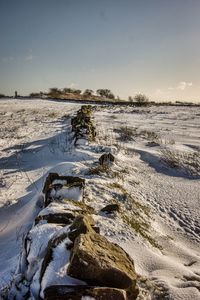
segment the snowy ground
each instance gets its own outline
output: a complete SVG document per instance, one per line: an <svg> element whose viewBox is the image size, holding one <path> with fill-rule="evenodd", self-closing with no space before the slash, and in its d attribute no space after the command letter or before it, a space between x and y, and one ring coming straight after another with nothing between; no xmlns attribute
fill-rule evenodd
<svg viewBox="0 0 200 300"><path fill-rule="evenodd" d="M78 109L78 105L42 100L2 100L0 104L1 124L0 141L1 145L0 154L1 177L0 182L1 187L0 202L0 285L4 287L12 277L17 265L22 236L31 226L33 220L39 211L38 200L41 196L42 186L47 173L51 171L56 171L63 175L78 174L87 179L85 200L98 211L107 204L114 201L120 202L122 210L120 214L109 217L99 212L94 217L97 223L101 224L101 233L111 240L120 244L134 259L137 272L151 280L152 285L157 287L158 291L162 293L162 299L200 299L200 253L199 249L200 235L199 207L200 193L200 167L199 163L200 135L200 109L193 107L170 107L166 106L146 108L97 108L94 114L94 118L98 132L96 144L75 149L72 145L70 133L69 116ZM107 174L92 174L87 170L95 170L95 162L106 148L114 153L116 160L111 172Z"/></svg>
<svg viewBox="0 0 200 300"><path fill-rule="evenodd" d="M69 162L68 156L71 151L69 137L66 132L71 129L69 126L70 122L69 115L76 111L79 106L71 104L53 102L40 99L36 100L1 100L0 103L0 146L0 207L0 286L5 285L12 276L16 268L21 243L21 239L23 235L30 227L38 211L36 203L41 193L42 187L47 174L52 170L57 170L62 172L62 167L64 170L73 168L73 163Z"/></svg>
<svg viewBox="0 0 200 300"><path fill-rule="evenodd" d="M200 108L165 107L157 107L136 109L130 108L123 109L119 108L98 110L95 116L101 144L115 145L118 153L118 164L126 170L127 174L124 178L122 186L144 205L149 205L152 218L150 229L161 249L141 246L142 240L135 239L120 243L132 256L136 263L136 269L139 273L152 279L163 291L166 299L200 299L200 214L199 210L200 190ZM178 154L177 166L163 160L163 153L170 151L170 159ZM124 131L133 133L129 140L130 133L124 137Z"/></svg>

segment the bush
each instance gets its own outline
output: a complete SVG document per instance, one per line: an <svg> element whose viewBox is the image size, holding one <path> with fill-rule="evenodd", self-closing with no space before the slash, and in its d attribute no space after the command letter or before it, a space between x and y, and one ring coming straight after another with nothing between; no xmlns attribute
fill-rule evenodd
<svg viewBox="0 0 200 300"><path fill-rule="evenodd" d="M125 142L132 141L134 136L135 136L135 129L127 127L128 126L123 126L117 129L114 129L115 132L119 134L119 138L118 139L123 142Z"/></svg>
<svg viewBox="0 0 200 300"><path fill-rule="evenodd" d="M93 90L89 89L86 89L83 94L85 96L89 96L89 97L93 96L93 92L94 94Z"/></svg>
<svg viewBox="0 0 200 300"><path fill-rule="evenodd" d="M128 99L128 101L133 102L133 100L134 100L132 96L129 96Z"/></svg>
<svg viewBox="0 0 200 300"><path fill-rule="evenodd" d="M115 97L113 93L108 89L99 89L96 91L97 95L98 95L104 98L113 99L115 99Z"/></svg>
<svg viewBox="0 0 200 300"><path fill-rule="evenodd" d="M144 104L149 102L149 99L146 95L142 94L137 94L134 98L134 99L137 103Z"/></svg>

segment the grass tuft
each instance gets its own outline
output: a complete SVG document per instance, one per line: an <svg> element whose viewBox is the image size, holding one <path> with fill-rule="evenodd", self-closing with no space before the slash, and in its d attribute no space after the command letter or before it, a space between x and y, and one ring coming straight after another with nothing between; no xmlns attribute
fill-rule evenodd
<svg viewBox="0 0 200 300"><path fill-rule="evenodd" d="M167 149L169 148L164 148L160 150L161 156L161 161L162 161L166 164L172 168L178 168L183 170L186 174L191 175L200 175L200 152L194 151L196 152L184 152L175 150Z"/></svg>

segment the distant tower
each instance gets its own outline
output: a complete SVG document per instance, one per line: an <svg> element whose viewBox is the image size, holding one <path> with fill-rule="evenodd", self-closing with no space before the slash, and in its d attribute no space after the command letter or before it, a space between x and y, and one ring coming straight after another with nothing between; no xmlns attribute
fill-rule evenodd
<svg viewBox="0 0 200 300"><path fill-rule="evenodd" d="M18 96L17 91L15 91L15 98L19 97Z"/></svg>

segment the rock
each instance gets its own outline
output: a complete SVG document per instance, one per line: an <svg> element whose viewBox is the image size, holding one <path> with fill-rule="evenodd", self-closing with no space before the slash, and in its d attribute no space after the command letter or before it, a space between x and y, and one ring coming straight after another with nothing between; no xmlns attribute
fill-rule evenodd
<svg viewBox="0 0 200 300"><path fill-rule="evenodd" d="M67 286L57 285L59 286L54 285L56 286L51 286L46 288L44 292L44 299L47 300L64 300L68 299L75 300L81 300L84 296L89 298L90 296L92 299L99 300L125 300L127 299L125 290L112 288L105 287L101 287L79 286Z"/></svg>
<svg viewBox="0 0 200 300"><path fill-rule="evenodd" d="M96 230L91 227L94 226L94 221L91 216L87 215L81 215L77 217L76 217L73 223L70 227L70 230L68 234L69 239L74 242L75 239L81 234L85 234L89 232L96 232L94 231Z"/></svg>
<svg viewBox="0 0 200 300"><path fill-rule="evenodd" d="M44 194L45 192L45 207L49 205L55 199L51 197L52 191L55 191L55 193L63 188L66 189L79 188L80 190L84 188L85 184L85 179L79 177L71 176L61 176L56 173L49 173L49 174L44 185L43 192Z"/></svg>
<svg viewBox="0 0 200 300"><path fill-rule="evenodd" d="M46 193L49 188L49 187L53 181L54 180L59 178L59 175L56 173L49 173L47 177L44 185L42 193L43 192L45 195Z"/></svg>
<svg viewBox="0 0 200 300"><path fill-rule="evenodd" d="M96 133L95 128L92 121L91 115L92 111L90 106L82 106L80 110L78 111L76 116L71 120L72 130L74 132L75 144L76 145L82 144L83 142L80 143L79 140L84 141L84 139L90 141L90 142L95 140Z"/></svg>
<svg viewBox="0 0 200 300"><path fill-rule="evenodd" d="M113 163L115 159L114 156L110 153L104 153L99 159L99 164L102 165L108 165L112 163L112 161Z"/></svg>
<svg viewBox="0 0 200 300"><path fill-rule="evenodd" d="M48 224L49 223L60 224L64 224L66 225L72 223L72 222L75 217L74 213L68 212L64 213L56 213L50 214L52 213L45 215L41 215L37 217L36 217L35 221L35 225L36 225L42 220L46 220Z"/></svg>
<svg viewBox="0 0 200 300"><path fill-rule="evenodd" d="M110 242L104 237L100 235L95 233L90 232L87 234L81 234L75 239L74 246L71 251L70 262L67 272L70 276L74 277L87 282L89 284L97 286L104 286L116 288L121 289L125 289L129 291L129 296L133 297L137 296L136 280L137 276L135 272L134 263L127 253L119 246ZM129 298L134 299L136 298Z"/></svg>
<svg viewBox="0 0 200 300"><path fill-rule="evenodd" d="M74 186L78 186L83 187L85 186L85 179L75 176L60 176L59 174L55 173L49 173L46 179L43 190L43 194L44 192L45 194L50 187L54 180L66 181L67 182L66 185L70 187Z"/></svg>
<svg viewBox="0 0 200 300"><path fill-rule="evenodd" d="M119 204L115 203L117 204L113 203L115 204L110 204L101 209L102 212L111 213L115 211L118 211L119 213L120 208Z"/></svg>

